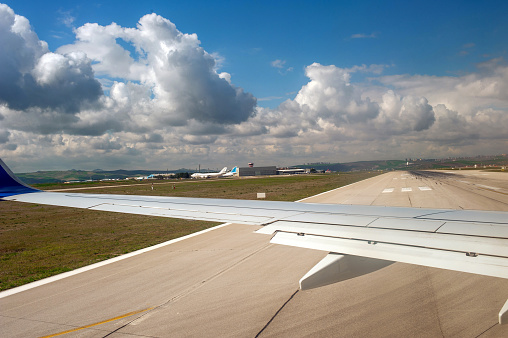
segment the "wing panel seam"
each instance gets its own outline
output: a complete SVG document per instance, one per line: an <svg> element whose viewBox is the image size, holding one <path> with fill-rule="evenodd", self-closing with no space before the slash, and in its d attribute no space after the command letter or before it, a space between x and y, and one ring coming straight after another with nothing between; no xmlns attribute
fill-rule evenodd
<svg viewBox="0 0 508 338"><path fill-rule="evenodd" d="M507 256L494 255L468 251L454 250L446 249L442 248L434 247L421 246L412 244L403 244L399 243L376 240L372 240L355 238L335 236L328 236L310 233L304 233L292 231L285 231L279 229L273 234L280 233L286 233L295 234L299 236L303 236L308 235L323 238L332 238L344 240L349 240L359 242L363 242L370 245L382 244L398 246L403 247L409 247L425 249L433 250L437 250L445 252L449 252L462 253L469 257L475 258L481 256L488 257L503 258L508 258Z"/></svg>

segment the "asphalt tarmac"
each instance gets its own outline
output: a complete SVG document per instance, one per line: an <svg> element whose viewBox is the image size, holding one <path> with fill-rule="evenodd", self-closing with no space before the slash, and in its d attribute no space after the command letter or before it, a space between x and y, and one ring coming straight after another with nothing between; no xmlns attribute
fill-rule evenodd
<svg viewBox="0 0 508 338"><path fill-rule="evenodd" d="M269 236L253 233L259 227L231 224L196 236L50 283L0 298L0 337L32 337L51 336L80 337L205 337L229 336L242 337L298 337L302 336L345 337L399 337L403 336L438 337L508 337L508 326L497 325L497 314L508 297L508 280L398 263L364 276L312 290L298 291L298 280L327 253L323 252L269 244ZM456 171L452 172L392 172L304 200L311 203L334 203L462 209L497 210L508 211L508 174L473 171Z"/></svg>

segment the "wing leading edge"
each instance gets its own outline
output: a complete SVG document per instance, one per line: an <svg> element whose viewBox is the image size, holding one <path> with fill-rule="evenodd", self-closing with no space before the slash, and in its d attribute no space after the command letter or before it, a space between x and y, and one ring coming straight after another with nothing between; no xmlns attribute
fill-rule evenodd
<svg viewBox="0 0 508 338"><path fill-rule="evenodd" d="M34 189L22 183L0 160L0 199L14 201L154 216L263 225L257 232L272 235L271 242L281 244L326 251L331 253L300 281L302 289L315 287L354 277L383 267L394 261L504 278L508 278L508 212L408 208L264 201L192 198L65 193L45 192ZM500 323L508 322L508 301L499 314Z"/></svg>

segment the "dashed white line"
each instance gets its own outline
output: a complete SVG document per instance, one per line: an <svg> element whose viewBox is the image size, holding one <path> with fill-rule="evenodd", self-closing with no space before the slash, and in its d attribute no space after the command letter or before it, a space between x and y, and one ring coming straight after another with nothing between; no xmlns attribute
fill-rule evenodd
<svg viewBox="0 0 508 338"><path fill-rule="evenodd" d="M412 188L408 187L406 188L401 188L401 192L411 192L412 190Z"/></svg>
<svg viewBox="0 0 508 338"><path fill-rule="evenodd" d="M419 190L422 191L428 191L433 190L429 187L425 186L421 187L419 187Z"/></svg>
<svg viewBox="0 0 508 338"><path fill-rule="evenodd" d="M381 192L384 193L392 193L394 190L394 188L388 188L386 189L385 189Z"/></svg>

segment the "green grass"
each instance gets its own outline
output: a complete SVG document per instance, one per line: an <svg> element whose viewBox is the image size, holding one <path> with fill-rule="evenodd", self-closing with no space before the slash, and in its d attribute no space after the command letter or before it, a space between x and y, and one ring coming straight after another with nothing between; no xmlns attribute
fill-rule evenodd
<svg viewBox="0 0 508 338"><path fill-rule="evenodd" d="M154 190L150 189L152 180L144 184L128 185L106 188L76 190L74 192L121 194L191 197L218 198L245 199L256 199L257 192L266 192L267 200L294 201L377 175L379 172L357 172L355 173L327 174L311 175L277 176L253 178L229 179L169 181L153 181Z"/></svg>
<svg viewBox="0 0 508 338"><path fill-rule="evenodd" d="M4 290L120 255L192 233L217 225L217 223L96 211L3 201L0 204L0 290ZM266 192L268 200L280 200L293 201L358 181L379 174L366 172L328 175L310 175L245 179L189 181L155 181L153 192L150 183L118 186L110 188L83 190L78 192L201 197L255 199L257 192Z"/></svg>

